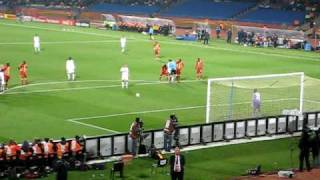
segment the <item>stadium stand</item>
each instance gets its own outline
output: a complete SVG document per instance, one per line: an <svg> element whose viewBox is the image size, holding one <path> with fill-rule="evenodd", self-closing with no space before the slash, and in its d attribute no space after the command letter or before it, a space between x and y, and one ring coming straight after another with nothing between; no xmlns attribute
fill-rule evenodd
<svg viewBox="0 0 320 180"><path fill-rule="evenodd" d="M96 4L89 7L89 10L97 12L112 12L130 14L151 14L156 13L160 11L160 6L154 5L155 6L138 5L140 4L135 5L121 4L116 4L102 3L98 3L100 4Z"/></svg>
<svg viewBox="0 0 320 180"><path fill-rule="evenodd" d="M176 5L174 5L160 14L164 16L181 17L206 18L219 19L227 19L232 17L233 15L245 10L246 9L250 7L255 5L255 3L251 2L238 2L234 1L222 2L215 2L211 0L188 0Z"/></svg>
<svg viewBox="0 0 320 180"><path fill-rule="evenodd" d="M259 8L255 11L253 11L248 13L237 19L237 20L242 21L251 22L262 23L266 23L285 24L291 24L295 21L297 20L301 23L303 23L304 22L305 12L297 12L285 10L277 9L271 9Z"/></svg>

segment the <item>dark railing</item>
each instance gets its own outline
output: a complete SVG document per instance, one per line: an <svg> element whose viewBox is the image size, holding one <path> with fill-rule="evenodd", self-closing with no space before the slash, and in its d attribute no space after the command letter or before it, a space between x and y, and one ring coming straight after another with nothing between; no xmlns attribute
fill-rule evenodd
<svg viewBox="0 0 320 180"><path fill-rule="evenodd" d="M315 127L320 126L320 111L317 112L310 112L304 113L302 117L282 115L278 116L263 117L219 122L215 122L204 124L198 124L179 127L179 144L184 147L189 146L222 141L226 141L244 138L250 138L262 136L275 135L298 132L302 130L304 123L310 127ZM89 158L106 157L121 155L127 152L128 147L131 147L131 141L128 133L121 133L123 134L108 135L104 136L90 137L85 139L85 148ZM158 129L154 130L150 130L143 133L146 137L143 144L146 145L147 149L153 144L158 149L163 149L164 143L163 129ZM177 142L173 141L174 145Z"/></svg>

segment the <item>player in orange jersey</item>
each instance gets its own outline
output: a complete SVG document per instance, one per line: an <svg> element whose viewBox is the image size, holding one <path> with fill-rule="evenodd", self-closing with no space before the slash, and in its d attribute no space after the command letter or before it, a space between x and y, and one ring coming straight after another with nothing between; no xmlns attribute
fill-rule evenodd
<svg viewBox="0 0 320 180"><path fill-rule="evenodd" d="M177 65L176 69L177 67L176 72L176 76L177 82L180 82L181 74L184 67L184 63L181 58L180 59L176 61L176 67Z"/></svg>
<svg viewBox="0 0 320 180"><path fill-rule="evenodd" d="M199 58L198 58L195 65L196 76L196 80L197 79L199 80L202 79L203 75L203 65L204 67L203 61Z"/></svg>
<svg viewBox="0 0 320 180"><path fill-rule="evenodd" d="M10 72L11 70L10 63L6 63L2 69L2 70L4 73L5 87L5 89L8 89L8 83L10 79Z"/></svg>
<svg viewBox="0 0 320 180"><path fill-rule="evenodd" d="M157 57L155 58L160 58L160 51L161 47L160 49L160 43L159 42L155 42L154 44L154 48L153 48L155 56Z"/></svg>
<svg viewBox="0 0 320 180"><path fill-rule="evenodd" d="M23 61L20 65L19 68L18 68L21 81L22 86L23 85L27 85L28 83L27 76L28 76L27 72L28 66L26 62L27 61Z"/></svg>
<svg viewBox="0 0 320 180"><path fill-rule="evenodd" d="M164 64L161 68L160 80L159 78L160 82L162 79L162 77L166 77L168 80L168 69L166 64Z"/></svg>

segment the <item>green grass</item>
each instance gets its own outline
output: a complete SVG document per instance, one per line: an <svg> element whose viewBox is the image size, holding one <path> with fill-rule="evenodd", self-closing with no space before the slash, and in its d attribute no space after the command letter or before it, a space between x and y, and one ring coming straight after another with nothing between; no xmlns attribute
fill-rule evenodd
<svg viewBox="0 0 320 180"><path fill-rule="evenodd" d="M298 153L297 144L298 142L296 138L287 138L278 140L244 144L224 146L194 151L184 152L186 160L185 174L186 180L221 180L228 179L245 174L248 169L255 168L259 163L262 167L262 171L265 172L280 170L284 170L292 168L290 158L290 148L293 147L292 156L292 167L298 167ZM126 166L124 171L125 179L135 180L144 179L160 180L165 179L169 179L169 176L162 170L158 170L156 174L151 174L151 167L153 160L149 158L140 158L134 160L130 165ZM96 179L103 179L100 175L101 173L105 177L109 177L109 175L111 164L107 164L107 169L104 171L72 172L69 175L70 179L95 179L91 176L94 174ZM53 175L46 179L54 179Z"/></svg>
<svg viewBox="0 0 320 180"><path fill-rule="evenodd" d="M145 122L146 129L162 128L166 119L170 113L176 113L183 125L204 122L207 86L206 81L194 81L177 84L157 83L161 65L169 59L183 58L185 65L183 80L195 80L194 65L196 57L204 58L205 68L204 75L209 78L279 73L305 72L313 84L306 93L311 100L319 101L318 84L320 61L318 54L300 51L276 49L264 49L229 45L221 41L213 41L209 47L205 47L196 42L181 42L165 37L159 36L155 38L161 43L161 60L155 60L152 50L153 43L145 36L137 33L107 31L43 24L31 23L19 24L12 21L0 20L0 50L1 54L0 65L10 61L12 68L12 79L10 83L11 90L0 97L0 121L2 129L0 133L0 140L15 139L19 141L36 137L49 137L58 138L62 136L71 137L77 134L83 134L91 136L112 133L111 131L99 129L71 122L67 120L82 118L79 122L97 126L119 132L127 132L131 123L136 116L141 116ZM70 56L74 57L76 63L79 82L71 83L66 82L65 67L65 59ZM120 75L119 70L124 63L129 65L132 80L145 80L143 81L131 81L129 90L122 90L119 86ZM32 86L20 87L17 69L22 60L27 60L29 67L29 79ZM33 53L32 38L35 33L40 35L43 51L39 54ZM120 53L119 38L125 34L128 38L128 50L125 54ZM309 109L318 108L320 103L309 103ZM200 106L194 109L183 110L184 107ZM134 97L137 92L141 94L140 98ZM99 118L85 118L97 116L103 116ZM58 83L45 84L49 82L56 82ZM151 112L155 110L163 111Z"/></svg>

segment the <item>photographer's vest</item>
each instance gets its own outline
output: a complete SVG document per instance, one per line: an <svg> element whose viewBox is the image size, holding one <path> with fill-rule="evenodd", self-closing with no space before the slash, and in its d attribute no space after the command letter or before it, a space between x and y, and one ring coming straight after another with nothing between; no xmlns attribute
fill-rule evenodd
<svg viewBox="0 0 320 180"><path fill-rule="evenodd" d="M78 152L82 151L82 147L78 141L76 140L72 140L71 143L71 151L74 152Z"/></svg>
<svg viewBox="0 0 320 180"><path fill-rule="evenodd" d="M35 144L34 146L33 144L32 150L33 148L34 156L35 154L38 158L42 158L43 151L42 150L42 149L39 144Z"/></svg>
<svg viewBox="0 0 320 180"><path fill-rule="evenodd" d="M6 160L5 159L5 151L2 147L0 150L0 161Z"/></svg>
<svg viewBox="0 0 320 180"><path fill-rule="evenodd" d="M64 145L60 143L58 143L57 148L57 154L58 156L62 156L67 153L69 152L69 147L68 143L65 143Z"/></svg>

